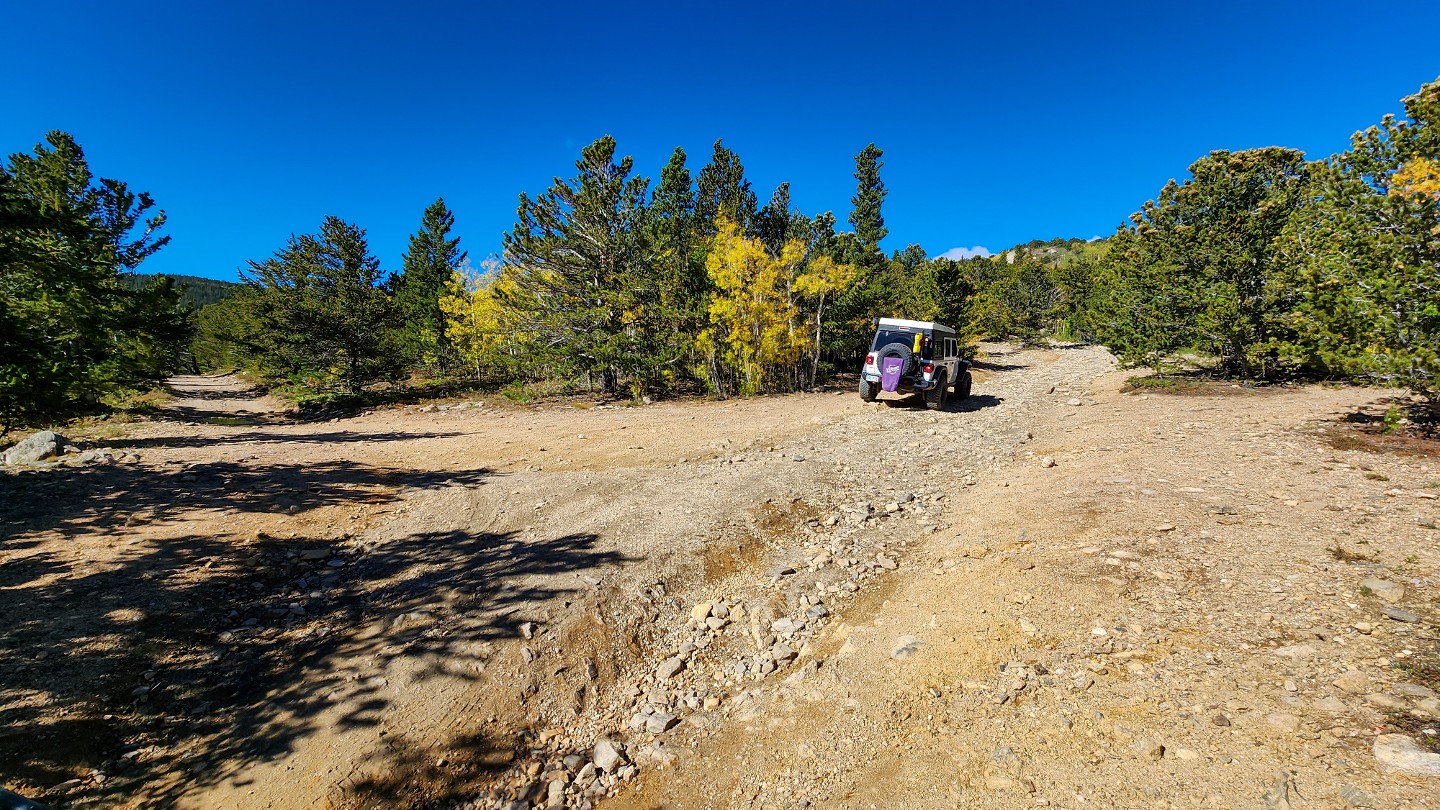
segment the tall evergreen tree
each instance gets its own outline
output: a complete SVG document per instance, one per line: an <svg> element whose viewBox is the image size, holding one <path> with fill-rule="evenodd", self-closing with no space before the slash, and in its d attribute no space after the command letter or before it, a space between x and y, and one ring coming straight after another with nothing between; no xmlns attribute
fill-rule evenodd
<svg viewBox="0 0 1440 810"><path fill-rule="evenodd" d="M670 225L668 229L674 234L683 234L684 229L690 226L696 211L696 195L691 174L687 166L687 156L683 148L676 147L661 172L650 206L655 218Z"/></svg>
<svg viewBox="0 0 1440 810"><path fill-rule="evenodd" d="M853 209L848 220L853 227L858 248L862 255L856 258L863 262L876 263L884 258L878 245L888 233L882 214L882 205L887 192L880 175L882 151L872 142L856 156L856 169L857 191L852 199Z"/></svg>
<svg viewBox="0 0 1440 810"><path fill-rule="evenodd" d="M753 230L755 235L765 246L772 256L778 258L783 250L785 243L792 237L791 230L793 216L790 207L790 183L782 182L776 189L769 202L757 213Z"/></svg>
<svg viewBox="0 0 1440 810"><path fill-rule="evenodd" d="M460 238L449 238L455 217L441 197L425 209L419 231L409 237L409 248L404 255L402 272L391 280L397 319L397 346L405 363L412 366L421 365L444 372L454 365L455 354L445 333L445 317L438 302L447 293L449 282L468 255L459 249Z"/></svg>
<svg viewBox="0 0 1440 810"><path fill-rule="evenodd" d="M393 307L381 283L380 261L370 253L364 229L329 215L316 235L293 236L273 257L262 262L251 261L242 275L249 289L226 303L240 309L237 327L240 340L250 346L257 371L272 379L301 378L324 385L329 379L351 393L395 371L398 359L393 346Z"/></svg>
<svg viewBox="0 0 1440 810"><path fill-rule="evenodd" d="M636 294L654 289L655 249L648 223L647 199L648 179L630 177L634 161L628 156L616 163L614 138L606 135L585 148L576 165L578 176L568 181L557 178L549 191L534 199L522 193L515 227L504 238L504 261L515 270L516 283L507 303L523 316L525 328L537 343L548 346L578 370L597 374L605 392L616 393L627 373L640 377L644 388L657 370L682 358L655 355L641 337L652 330L646 321L655 315Z"/></svg>
<svg viewBox="0 0 1440 810"><path fill-rule="evenodd" d="M745 177L744 168L738 156L723 145L722 139L714 143L711 161L703 167L697 179L697 192L696 211L702 233L708 238L718 233L717 219L722 215L745 229L751 228L756 214L758 201L749 181Z"/></svg>
<svg viewBox="0 0 1440 810"><path fill-rule="evenodd" d="M677 147L662 170L648 212L648 218L654 235L652 246L655 251L654 286L648 293L651 317L645 321L654 331L650 338L657 342L666 356L688 355L693 345L693 337L704 323L706 299L711 287L705 267L706 244L699 231L696 213L696 193L683 149Z"/></svg>

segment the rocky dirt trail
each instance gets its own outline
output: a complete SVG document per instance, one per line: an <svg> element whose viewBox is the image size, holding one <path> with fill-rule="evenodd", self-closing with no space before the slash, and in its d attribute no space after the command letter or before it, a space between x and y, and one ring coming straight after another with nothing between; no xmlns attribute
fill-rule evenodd
<svg viewBox="0 0 1440 810"><path fill-rule="evenodd" d="M917 536L892 523L876 534L897 546L915 537L876 592L801 632L799 657L781 677L731 700L724 720L666 740L675 760L608 807L1268 807L1430 807L1440 804L1440 757L1433 753L1440 719L1436 592L1440 472L1432 459L1385 457L1328 448L1316 427L1352 411L1375 392L1317 389L1192 398L1118 394L1124 373L1071 381L984 426L987 436L1017 423L1035 437L949 502L944 530ZM791 626L783 619L769 626L788 640Z"/></svg>
<svg viewBox="0 0 1440 810"><path fill-rule="evenodd" d="M1379 397L1376 391L1322 388L1198 397L1123 395L1112 358L1099 349L989 347L971 399L937 413L889 400L867 406L851 391L637 408L466 402L381 410L321 423L288 422L230 380L181 379L168 417L101 441L123 461L0 475L0 647L0 783L62 806L299 807L1418 807L1435 805L1425 743L1436 735L1437 470L1433 459L1331 449L1319 428Z"/></svg>

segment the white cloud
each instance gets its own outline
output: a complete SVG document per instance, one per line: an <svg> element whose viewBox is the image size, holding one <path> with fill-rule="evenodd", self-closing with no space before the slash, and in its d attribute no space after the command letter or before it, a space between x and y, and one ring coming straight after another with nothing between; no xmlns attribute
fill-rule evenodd
<svg viewBox="0 0 1440 810"><path fill-rule="evenodd" d="M982 246L969 247L971 248L961 247L952 248L939 255L939 258L947 259L957 261L975 257L991 257L993 254L986 248Z"/></svg>

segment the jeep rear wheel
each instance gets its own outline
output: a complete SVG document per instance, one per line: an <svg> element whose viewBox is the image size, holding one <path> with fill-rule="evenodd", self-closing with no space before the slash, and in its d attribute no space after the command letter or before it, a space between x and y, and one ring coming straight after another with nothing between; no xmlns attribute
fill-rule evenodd
<svg viewBox="0 0 1440 810"><path fill-rule="evenodd" d="M870 381L862 377L859 382L858 391L861 398L866 402L872 402L876 400L879 392L879 383Z"/></svg>
<svg viewBox="0 0 1440 810"><path fill-rule="evenodd" d="M964 399L970 396L971 390L972 378L970 372L966 371L961 373L955 384L955 397L958 399Z"/></svg>
<svg viewBox="0 0 1440 810"><path fill-rule="evenodd" d="M936 410L943 408L946 400L947 382L942 374L936 382L935 386L925 392L925 405L927 409Z"/></svg>

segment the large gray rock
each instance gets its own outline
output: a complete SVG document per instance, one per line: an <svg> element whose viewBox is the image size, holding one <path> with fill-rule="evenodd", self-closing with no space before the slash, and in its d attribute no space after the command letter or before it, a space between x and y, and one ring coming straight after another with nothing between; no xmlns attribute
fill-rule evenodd
<svg viewBox="0 0 1440 810"><path fill-rule="evenodd" d="M66 438L52 431L41 431L31 435L7 450L0 457L0 462L6 465L31 464L56 456L68 442Z"/></svg>
<svg viewBox="0 0 1440 810"><path fill-rule="evenodd" d="M592 755L592 761L598 769L607 773L611 773L618 767L626 762L624 755L612 741L603 737L596 741Z"/></svg>
<svg viewBox="0 0 1440 810"><path fill-rule="evenodd" d="M1416 776L1440 777L1440 754L1430 752L1416 743L1413 739L1403 734L1383 734L1376 737L1373 747L1373 752L1382 769L1388 772L1396 772Z"/></svg>
<svg viewBox="0 0 1440 810"><path fill-rule="evenodd" d="M663 712L657 712L647 717L646 730L652 734L660 734L668 730L679 722L678 718L674 715Z"/></svg>

